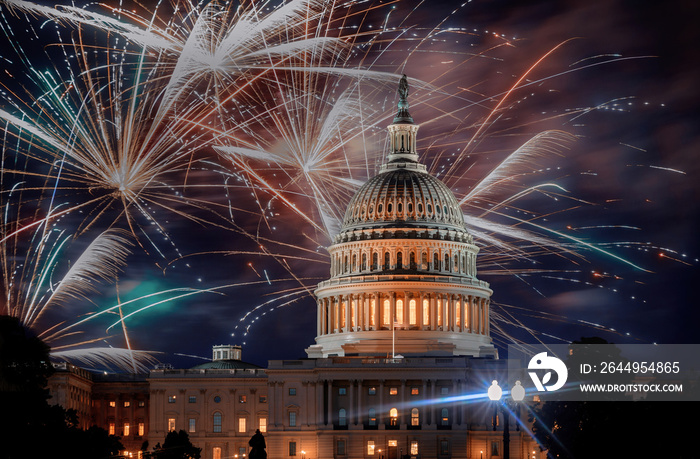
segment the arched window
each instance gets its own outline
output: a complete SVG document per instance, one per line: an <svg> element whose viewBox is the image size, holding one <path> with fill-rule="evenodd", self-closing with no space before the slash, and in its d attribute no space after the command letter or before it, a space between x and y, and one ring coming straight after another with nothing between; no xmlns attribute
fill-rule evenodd
<svg viewBox="0 0 700 459"><path fill-rule="evenodd" d="M341 408L338 413L338 422L339 426L346 426L347 424L346 411L344 408Z"/></svg>
<svg viewBox="0 0 700 459"><path fill-rule="evenodd" d="M395 320L398 322L402 324L404 323L404 303L402 299L397 299L396 302L396 316Z"/></svg>
<svg viewBox="0 0 700 459"><path fill-rule="evenodd" d="M368 425L371 426L376 426L377 424L376 412L374 408L370 408L368 414Z"/></svg>
<svg viewBox="0 0 700 459"><path fill-rule="evenodd" d="M412 325L416 325L417 323L417 311L416 300L412 298L409 302L409 324Z"/></svg>
<svg viewBox="0 0 700 459"><path fill-rule="evenodd" d="M451 270L450 269L450 263L449 254L445 254L444 259L444 269L447 271Z"/></svg>
<svg viewBox="0 0 700 459"><path fill-rule="evenodd" d="M371 269L372 271L376 271L378 268L378 253L376 252L375 251L372 255L372 264Z"/></svg>
<svg viewBox="0 0 700 459"><path fill-rule="evenodd" d="M398 410L395 408L391 408L390 411L389 415L390 419L390 425L393 426L397 426L398 424Z"/></svg>
<svg viewBox="0 0 700 459"><path fill-rule="evenodd" d="M416 257L415 252L411 252L410 255L409 261L411 270L416 270L417 268L416 261Z"/></svg>
<svg viewBox="0 0 700 459"><path fill-rule="evenodd" d="M388 203L387 204L387 214L391 215L393 208L393 206L391 202L390 202Z"/></svg>
<svg viewBox="0 0 700 459"><path fill-rule="evenodd" d="M390 253L387 251L384 256L384 270L389 270L390 268Z"/></svg>
<svg viewBox="0 0 700 459"><path fill-rule="evenodd" d="M357 254L353 254L352 257L352 272L356 272L357 268Z"/></svg>
<svg viewBox="0 0 700 459"><path fill-rule="evenodd" d="M437 271L441 270L440 269L439 258L437 253L434 253L433 260L433 265L432 270Z"/></svg>
<svg viewBox="0 0 700 459"><path fill-rule="evenodd" d="M214 447L212 457L213 455L213 459L222 459L222 449L219 447Z"/></svg>
<svg viewBox="0 0 700 459"><path fill-rule="evenodd" d="M396 269L402 269L402 260L403 256L402 252L398 251L397 256Z"/></svg>
<svg viewBox="0 0 700 459"><path fill-rule="evenodd" d="M453 272L459 272L459 261L458 256L456 253L453 257Z"/></svg>
<svg viewBox="0 0 700 459"><path fill-rule="evenodd" d="M419 426L420 424L419 411L416 407L411 410L411 426Z"/></svg>
<svg viewBox="0 0 700 459"><path fill-rule="evenodd" d="M428 268L428 263L427 252L423 251L421 257L421 269L423 270L427 270Z"/></svg>
<svg viewBox="0 0 700 459"><path fill-rule="evenodd" d="M370 326L375 327L377 325L375 321L376 309L376 301L374 298L370 300Z"/></svg>
<svg viewBox="0 0 700 459"><path fill-rule="evenodd" d="M221 433L222 431L222 413L217 411L213 413L213 432L216 433Z"/></svg>
<svg viewBox="0 0 700 459"><path fill-rule="evenodd" d="M368 270L367 269L367 254L363 252L362 257L361 270L364 271Z"/></svg>
<svg viewBox="0 0 700 459"><path fill-rule="evenodd" d="M442 426L446 426L449 425L449 412L447 408L443 408L441 411L441 424Z"/></svg>
<svg viewBox="0 0 700 459"><path fill-rule="evenodd" d="M345 255L344 260L344 266L343 273L347 273L348 271L348 257L349 256Z"/></svg>

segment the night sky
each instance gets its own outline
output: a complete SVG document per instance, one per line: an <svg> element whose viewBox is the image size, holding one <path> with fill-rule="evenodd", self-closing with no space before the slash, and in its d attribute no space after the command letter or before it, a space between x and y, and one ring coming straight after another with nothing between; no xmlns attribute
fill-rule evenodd
<svg viewBox="0 0 700 459"><path fill-rule="evenodd" d="M203 7L185 17L163 5L152 28L172 31L167 45L140 40L131 29L96 23L76 10L1 7L0 66L2 138L3 294L2 313L27 311L31 302L41 314L32 326L55 349L110 347L154 351L160 361L187 368L209 357L212 344L242 344L244 360L264 366L267 360L303 357L317 330L313 287L329 275L326 249L352 193L379 168L386 152L385 129L394 115L399 75L409 75L411 113L417 125L421 160L462 199L473 192L462 207L480 249L479 278L491 283L497 345L502 348L513 340L560 343L595 335L619 343L696 343L699 317L695 290L699 275L700 137L698 133L698 6L685 0L647 4L629 1L476 1L467 2L362 2L328 12L295 30L293 22L263 26L249 55L236 60L217 55L207 62L217 75L199 73L198 48L175 45L196 31L212 44L223 36L220 28L240 20L233 14L219 14L208 33L193 26ZM108 274L109 254L98 257L91 280L80 279L74 295L46 300L66 277L97 236L110 228L130 251L115 273ZM91 5L85 10L144 31L154 12L137 7L129 14ZM123 190L108 170L116 164L135 164L150 151L158 151ZM117 151L131 141L130 156L104 163L78 157L72 150ZM518 162L507 158L541 132L556 141L541 143ZM485 177L505 160L502 180L481 189ZM262 22L273 6L245 4ZM327 41L303 41L303 34L316 27ZM121 302L125 326L118 324L119 311L95 315ZM54 257L46 256L57 241L65 241ZM102 148L90 142L103 136L110 139ZM160 111L168 97L175 97L170 110ZM278 54L285 42L300 45ZM159 292L135 304L128 300ZM68 147L48 139L61 136Z"/></svg>

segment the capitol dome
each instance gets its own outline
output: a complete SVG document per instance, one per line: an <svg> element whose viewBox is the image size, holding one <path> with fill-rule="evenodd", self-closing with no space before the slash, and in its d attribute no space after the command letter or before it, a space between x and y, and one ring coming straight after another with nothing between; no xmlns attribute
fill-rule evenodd
<svg viewBox="0 0 700 459"><path fill-rule="evenodd" d="M444 183L423 171L414 168L400 167L400 163L393 167L389 163L389 169L372 178L361 187L350 202L346 211L341 232L352 230L394 226L409 227L442 228L466 231L463 215L455 196Z"/></svg>
<svg viewBox="0 0 700 459"><path fill-rule="evenodd" d="M420 161L416 148L418 126L408 112L408 87L405 75L399 86L398 113L389 127L389 154L379 173L361 186L348 205L341 229L328 249L330 257L330 278L320 283L315 292L317 299L317 342L305 350L310 358L357 355L366 356L391 356L468 355L478 357L493 357L497 354L490 337L489 299L492 293L487 283L476 277L476 258L478 250L466 228L463 214L453 193L445 184L430 174Z"/></svg>

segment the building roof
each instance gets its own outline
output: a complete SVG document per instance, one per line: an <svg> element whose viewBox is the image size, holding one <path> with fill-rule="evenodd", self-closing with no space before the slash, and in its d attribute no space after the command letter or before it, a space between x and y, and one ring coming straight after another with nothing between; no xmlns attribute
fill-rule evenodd
<svg viewBox="0 0 700 459"><path fill-rule="evenodd" d="M207 362L191 368L195 370L200 369L258 369L263 368L254 364L238 360L231 359L225 360L224 359Z"/></svg>

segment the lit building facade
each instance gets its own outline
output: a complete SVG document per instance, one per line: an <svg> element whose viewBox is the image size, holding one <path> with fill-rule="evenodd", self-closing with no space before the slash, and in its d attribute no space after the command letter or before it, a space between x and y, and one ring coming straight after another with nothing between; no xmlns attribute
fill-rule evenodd
<svg viewBox="0 0 700 459"><path fill-rule="evenodd" d="M296 360L270 360L266 370L241 361L240 348L233 346L214 346L212 362L189 369L160 369L151 371L148 380L149 409L147 435L150 446L162 441L169 430L186 430L204 459L241 458L248 454L248 441L257 428L266 435L268 458L337 459L396 459L400 458L483 459L504 458L503 414L487 399L486 390L494 378L507 386L506 365L498 356L490 336L489 302L493 290L476 276L477 248L465 225L463 215L454 194L420 163L416 145L418 127L408 113L408 86L402 78L398 113L389 127L390 151L380 173L361 187L349 203L341 230L328 250L331 258L330 278L317 287L316 340L306 350L308 358ZM533 439L510 422L509 458L538 459L544 456Z"/></svg>

